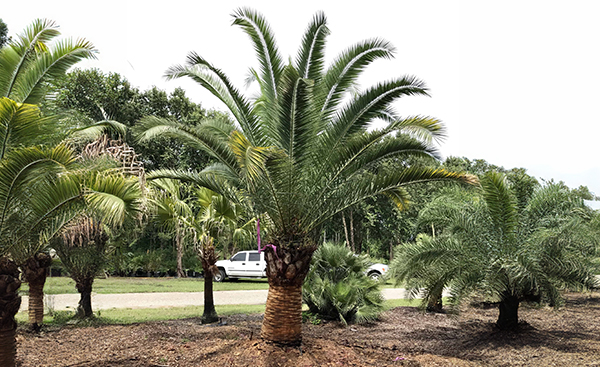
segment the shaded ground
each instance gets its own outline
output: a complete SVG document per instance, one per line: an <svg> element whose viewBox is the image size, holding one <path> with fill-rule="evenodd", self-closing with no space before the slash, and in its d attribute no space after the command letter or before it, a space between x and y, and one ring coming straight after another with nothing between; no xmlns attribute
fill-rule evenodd
<svg viewBox="0 0 600 367"><path fill-rule="evenodd" d="M303 348L282 348L265 344L259 339L261 315L227 317L227 325L214 327L201 326L196 319L121 326L104 326L93 328L66 328L54 331L50 330L38 336L22 332L18 336L18 357L22 367L55 366L105 367L111 366L153 367L230 366L508 366L600 366L600 293L566 295L566 306L558 311L548 308L539 309L524 307L520 310L520 317L530 323L517 333L499 332L492 326L498 314L496 309L465 308L460 315L424 314L412 307L402 307L391 310L384 314L381 321L373 325L345 328L334 322L319 325L305 324Z"/></svg>

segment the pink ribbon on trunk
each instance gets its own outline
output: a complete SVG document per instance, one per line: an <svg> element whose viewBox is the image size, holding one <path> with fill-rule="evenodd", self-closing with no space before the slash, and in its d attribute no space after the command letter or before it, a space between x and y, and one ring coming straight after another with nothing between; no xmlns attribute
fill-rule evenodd
<svg viewBox="0 0 600 367"><path fill-rule="evenodd" d="M260 219L257 219L257 234L258 252L260 253L266 249L267 247L271 247L273 250L277 258L279 259L278 255L277 254L277 248L275 245L269 244L268 244L261 248L260 226Z"/></svg>

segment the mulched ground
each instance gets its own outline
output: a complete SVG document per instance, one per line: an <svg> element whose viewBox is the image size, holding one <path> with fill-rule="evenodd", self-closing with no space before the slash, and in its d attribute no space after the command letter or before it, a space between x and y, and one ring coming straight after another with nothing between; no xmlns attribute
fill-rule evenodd
<svg viewBox="0 0 600 367"><path fill-rule="evenodd" d="M401 307L386 312L379 322L369 325L355 325L345 328L335 321L319 325L305 324L303 348L283 348L266 344L259 339L261 315L243 315L227 317L227 326L202 326L197 319L118 326L108 326L81 328L66 328L46 331L39 335L18 332L18 359L21 367L63 366L96 367L119 366L146 367L237 366L514 366L600 366L600 293L566 295L566 306L560 309L524 307L520 308L520 317L528 323L518 333L500 332L494 326L498 310L465 307L459 315L425 314L413 307Z"/></svg>

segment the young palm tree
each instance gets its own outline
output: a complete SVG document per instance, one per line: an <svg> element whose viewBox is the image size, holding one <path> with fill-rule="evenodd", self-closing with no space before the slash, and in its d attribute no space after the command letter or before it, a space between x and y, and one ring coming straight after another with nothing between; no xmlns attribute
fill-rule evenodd
<svg viewBox="0 0 600 367"><path fill-rule="evenodd" d="M207 188L201 188L196 191L196 202L200 209L192 225L196 232L201 234L196 247L197 252L202 264L204 275L204 306L202 318L202 323L210 323L218 321L218 316L214 305L213 284L213 277L219 273L216 263L217 260L215 242L222 242L226 244L230 242L236 244L247 242L255 237L252 231L256 228L255 219L247 220L247 214L242 205L236 205L224 197Z"/></svg>
<svg viewBox="0 0 600 367"><path fill-rule="evenodd" d="M182 278L186 276L183 265L184 242L186 237L187 227L193 216L192 207L182 198L181 189L181 184L177 181L164 179L150 181L152 186L156 188L156 194L154 198L150 200L155 211L154 220L166 229L174 234L174 238L176 250L177 276Z"/></svg>
<svg viewBox="0 0 600 367"><path fill-rule="evenodd" d="M481 181L482 187L480 196L473 196L462 202L436 206L427 216L442 228L442 234L433 239L426 238L404 249L401 258L391 266L413 285L415 291L420 287L426 287L426 296L449 285L455 303L473 291L480 291L499 305L499 315L496 325L501 329L515 329L518 325L518 308L521 302L529 300L546 302L556 306L560 304L560 288L591 288L597 285L592 261L597 253L597 233L591 226L589 220L581 215L585 210L585 205L566 188L552 183L537 189L522 209L504 175L493 172L485 175ZM451 203L456 197L446 195L438 199ZM444 218L441 222L435 218Z"/></svg>
<svg viewBox="0 0 600 367"><path fill-rule="evenodd" d="M93 316L91 297L93 281L106 263L106 252L110 229L120 227L126 219L133 219L140 212L142 205L142 193L138 179L132 177L128 178L121 174L112 174L98 173L86 182L86 187L105 197L96 199L104 201L96 206L74 213L68 224L64 225L58 234L51 243L71 277L75 281L76 289L81 295L76 315L84 319Z"/></svg>
<svg viewBox="0 0 600 367"><path fill-rule="evenodd" d="M252 71L260 87L260 95L252 101L245 98L232 84L223 72L195 53L189 53L187 65L171 67L167 72L167 78L189 77L211 92L224 103L237 122L234 126L217 121L207 121L196 127L187 127L173 121L149 117L143 120L139 137L144 141L160 135L175 136L196 147L210 153L218 162L199 173L162 171L157 176L187 179L221 193L228 187L237 187L243 191L256 216L260 215L274 224L267 240L266 255L269 292L262 330L263 339L286 344L301 343L301 318L302 284L308 271L312 255L319 243L320 227L325 220L364 199L376 195L386 195L400 205L405 205L408 199L404 185L431 180L457 180L470 181L470 176L439 170L413 166L390 170L380 169L381 163L411 156L438 156L431 142L442 135L443 127L437 119L419 116L402 118L392 108L392 103L402 96L427 95L424 83L411 75L380 83L355 94L357 77L373 60L392 57L394 50L389 43L378 39L364 41L346 50L326 69L324 61L325 40L329 32L324 14L318 13L308 26L296 59L287 64L280 55L271 30L262 16L249 9L240 9L233 14L234 24L240 26L250 36L258 56L259 68ZM374 120L381 120L386 124L382 129L367 130ZM367 171L375 172L373 176L365 175ZM395 134L393 139L383 139Z"/></svg>

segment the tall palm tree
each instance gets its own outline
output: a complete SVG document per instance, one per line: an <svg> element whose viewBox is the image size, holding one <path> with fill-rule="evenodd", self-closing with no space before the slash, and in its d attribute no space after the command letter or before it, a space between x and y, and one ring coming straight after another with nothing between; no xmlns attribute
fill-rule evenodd
<svg viewBox="0 0 600 367"><path fill-rule="evenodd" d="M312 255L319 243L320 227L326 219L373 195L386 195L400 205L405 205L409 198L403 187L409 183L433 180L471 180L470 176L425 167L407 166L391 170L381 170L381 163L411 156L439 156L431 141L443 135L443 126L438 119L423 116L401 117L392 109L392 103L402 96L427 95L425 84L411 75L393 79L355 93L357 77L374 60L392 57L394 49L388 42L378 39L364 41L347 49L326 69L324 59L325 40L329 32L324 14L317 13L306 30L296 59L286 64L280 55L271 30L263 17L250 9L239 9L233 14L234 24L239 26L250 36L258 56L259 68L251 71L260 87L260 95L252 101L244 97L232 84L225 74L196 53L190 53L185 65L172 67L166 72L167 78L189 77L220 99L236 120L235 126L216 121L206 121L196 127L187 127L172 121L150 117L143 119L139 136L142 141L161 135L174 136L213 155L218 162L198 173L163 171L158 176L186 179L221 193L228 187L237 187L243 191L256 216L261 216L274 224L267 240L266 255L269 292L262 330L263 339L286 344L301 343L301 316L302 284L308 271ZM374 120L382 120L386 125L380 129L368 130ZM395 135L394 139L383 140L386 136ZM375 175L365 175L368 170Z"/></svg>
<svg viewBox="0 0 600 367"><path fill-rule="evenodd" d="M406 247L390 268L399 272L414 288L425 287L427 298L449 285L454 303L474 291L480 291L499 306L499 315L496 324L500 329L514 329L518 327L518 308L522 301L542 301L556 306L560 304L560 288L591 288L597 286L593 261L598 251L597 231L587 217L584 203L563 186L551 183L537 189L524 207L518 201L505 176L492 171L482 178L480 195L463 196L462 202L451 202L457 199L456 195L444 195L438 199L449 204L432 206L433 211L423 214L438 225L442 233L434 238L424 238Z"/></svg>

